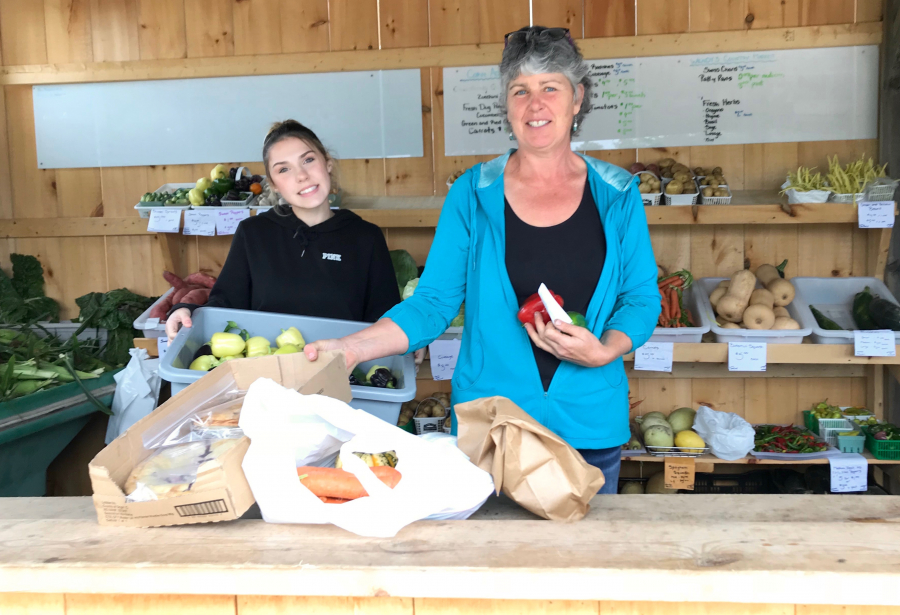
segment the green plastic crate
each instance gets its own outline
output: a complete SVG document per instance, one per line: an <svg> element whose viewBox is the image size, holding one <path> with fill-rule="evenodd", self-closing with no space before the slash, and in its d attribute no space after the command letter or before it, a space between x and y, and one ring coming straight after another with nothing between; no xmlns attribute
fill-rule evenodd
<svg viewBox="0 0 900 615"><path fill-rule="evenodd" d="M36 497L46 495L46 473L50 464L88 422L93 414L100 411L85 396L77 383L71 383L0 404L0 497ZM115 388L114 376L117 370L95 379L83 381L88 390L96 391L98 399L108 407L111 403Z"/></svg>
<svg viewBox="0 0 900 615"><path fill-rule="evenodd" d="M833 419L819 419L813 414L811 410L805 410L803 413L805 427L817 435L822 435L820 432L820 428L842 428L845 424L845 418Z"/></svg>
<svg viewBox="0 0 900 615"><path fill-rule="evenodd" d="M900 460L900 441L895 441L876 440L867 426L861 428L865 434L866 446L875 458L881 460Z"/></svg>

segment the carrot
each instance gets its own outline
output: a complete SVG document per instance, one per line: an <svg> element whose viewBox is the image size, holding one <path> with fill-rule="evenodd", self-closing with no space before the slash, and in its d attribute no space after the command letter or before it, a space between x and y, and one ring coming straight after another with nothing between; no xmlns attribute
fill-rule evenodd
<svg viewBox="0 0 900 615"><path fill-rule="evenodd" d="M319 498L323 503L330 504L341 504L350 501L345 499L337 498L332 498L321 496Z"/></svg>
<svg viewBox="0 0 900 615"><path fill-rule="evenodd" d="M657 283L659 286L667 288L672 287L683 287L684 281L681 277L677 276L665 279Z"/></svg>
<svg viewBox="0 0 900 615"><path fill-rule="evenodd" d="M341 469L303 466L296 469L302 483L315 495L321 497L349 500L368 496L360 481L351 473ZM369 469L385 484L392 489L400 482L401 475L397 470L388 466L378 466Z"/></svg>
<svg viewBox="0 0 900 615"><path fill-rule="evenodd" d="M664 322L667 317L668 303L665 291L660 291L661 299L661 307L660 322L665 323ZM661 326L665 326L664 324Z"/></svg>
<svg viewBox="0 0 900 615"><path fill-rule="evenodd" d="M672 311L671 318L676 321L680 319L681 310L679 304L678 296L676 288L669 289L670 297L669 299L672 306Z"/></svg>

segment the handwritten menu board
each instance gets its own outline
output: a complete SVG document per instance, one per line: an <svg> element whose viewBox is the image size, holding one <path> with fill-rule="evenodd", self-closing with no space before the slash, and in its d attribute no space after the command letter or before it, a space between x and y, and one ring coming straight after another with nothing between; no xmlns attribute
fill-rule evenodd
<svg viewBox="0 0 900 615"><path fill-rule="evenodd" d="M592 94L587 102L592 107L572 147L583 150L722 144L863 139L877 138L878 46L845 47L719 54L589 60ZM499 69L495 66L443 68L445 155L500 154L517 145L511 140L500 109L501 98Z"/></svg>

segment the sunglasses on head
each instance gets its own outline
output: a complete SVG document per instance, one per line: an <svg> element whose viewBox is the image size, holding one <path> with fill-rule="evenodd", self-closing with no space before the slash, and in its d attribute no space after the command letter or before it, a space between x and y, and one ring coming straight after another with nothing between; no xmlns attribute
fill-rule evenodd
<svg viewBox="0 0 900 615"><path fill-rule="evenodd" d="M557 41L565 38L575 48L575 43L571 37L569 29L565 28L548 28L538 31L533 28L525 30L519 30L506 34L504 41L504 48L508 47L511 41L516 41L520 39L528 45L533 39L551 41Z"/></svg>

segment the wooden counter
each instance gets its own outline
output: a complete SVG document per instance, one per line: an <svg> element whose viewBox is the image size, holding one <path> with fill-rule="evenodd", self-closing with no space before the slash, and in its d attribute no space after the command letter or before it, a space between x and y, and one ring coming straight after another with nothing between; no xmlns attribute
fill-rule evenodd
<svg viewBox="0 0 900 615"><path fill-rule="evenodd" d="M779 613L800 611L789 605L900 605L900 496L736 496L686 495L682 496L608 496L598 499L586 520L569 525L539 520L506 500L493 498L469 521L415 523L390 539L361 538L332 526L273 525L254 520L154 529L105 528L98 526L90 498L2 499L0 510L0 593L0 605L0 613L20 613L10 606L59 602L63 609L36 611L68 614L121 612L123 602L146 601L141 613L174 612L282 613L347 612L333 604L348 604L347 597L376 597L358 613L470 612L459 599L490 599L493 612L525 612L497 600L567 601L565 610L555 601L553 612L649 612L634 605L650 602L739 603L777 604ZM331 610L268 610L252 606L264 596L329 596L306 605L333 603ZM212 604L224 599L225 610L172 611L180 595L194 595L191 603ZM86 600L94 606L84 611L68 607ZM673 610L676 605L656 605L653 613ZM119 598L88 597L83 594L119 594ZM746 612L747 607L736 607L728 612ZM770 609L753 606L753 613Z"/></svg>

